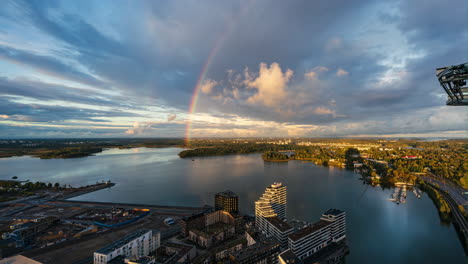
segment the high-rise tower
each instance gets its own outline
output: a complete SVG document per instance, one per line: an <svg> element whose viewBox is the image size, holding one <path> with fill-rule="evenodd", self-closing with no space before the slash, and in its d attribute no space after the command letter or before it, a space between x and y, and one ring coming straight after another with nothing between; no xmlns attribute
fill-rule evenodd
<svg viewBox="0 0 468 264"><path fill-rule="evenodd" d="M271 186L267 187L264 193L259 200L255 202L255 211L256 219L258 216L263 217L271 217L276 216L284 221L286 219L286 215L287 193L286 186L279 182L274 182Z"/></svg>
<svg viewBox="0 0 468 264"><path fill-rule="evenodd" d="M218 193L215 194L215 210L221 210L236 214L238 213L238 197L234 192L227 190L226 191Z"/></svg>
<svg viewBox="0 0 468 264"><path fill-rule="evenodd" d="M293 228L285 222L286 218L287 191L285 186L281 183L274 182L271 186L267 187L264 193L259 200L255 202L255 223L257 228L268 237L274 236L280 243L282 247L287 246L287 236L293 232Z"/></svg>

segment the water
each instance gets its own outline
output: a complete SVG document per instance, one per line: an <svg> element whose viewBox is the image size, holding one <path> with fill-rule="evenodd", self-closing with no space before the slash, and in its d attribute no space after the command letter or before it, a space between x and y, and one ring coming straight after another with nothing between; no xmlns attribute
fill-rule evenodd
<svg viewBox="0 0 468 264"><path fill-rule="evenodd" d="M17 157L0 159L0 179L8 179L16 175L21 180L29 179L33 181L58 182L74 186L85 185L109 179L118 184L111 188L73 198L77 200L196 206L213 203L213 193L229 189L239 194L240 210L244 213L253 214L255 201L269 184L275 181L280 181L288 185L288 216L292 218L309 221L317 221L322 212L330 208L337 208L346 211L347 217L348 238L351 252L347 257L347 263L466 263L466 258L453 225L441 225L436 209L425 193L419 200L409 191L406 205L398 205L387 200L392 193L391 189L374 188L363 184L353 172L335 168L328 168L297 161L282 163L263 162L259 154L225 156L188 159L180 159L176 154L181 150L176 148L152 149L139 148L135 149L117 149L107 150L94 156L76 159L60 159L44 160L28 157Z"/></svg>

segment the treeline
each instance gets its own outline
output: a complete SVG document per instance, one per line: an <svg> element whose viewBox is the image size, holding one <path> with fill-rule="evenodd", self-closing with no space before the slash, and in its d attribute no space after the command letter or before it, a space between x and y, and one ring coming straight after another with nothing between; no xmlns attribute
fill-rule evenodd
<svg viewBox="0 0 468 264"><path fill-rule="evenodd" d="M290 157L288 155L275 151L267 151L262 154L262 158L267 161L286 161L290 160Z"/></svg>
<svg viewBox="0 0 468 264"><path fill-rule="evenodd" d="M422 181L419 181L419 185L423 191L425 191L430 197L433 201L438 210L440 218L445 222L449 222L451 219L451 211L449 206L443 197L437 189L426 183Z"/></svg>
<svg viewBox="0 0 468 264"><path fill-rule="evenodd" d="M185 150L179 153L179 157L183 158L205 156L229 155L234 154L245 154L262 152L269 151L288 150L293 149L294 146L290 145L282 145L260 144L240 144L232 145L230 144L228 145L212 147L208 147Z"/></svg>
<svg viewBox="0 0 468 264"><path fill-rule="evenodd" d="M0 180L0 192L2 193L11 192L9 193L30 192L39 190L50 189L57 189L61 188L59 183L51 184L53 183L37 182L22 182L11 180Z"/></svg>
<svg viewBox="0 0 468 264"><path fill-rule="evenodd" d="M65 148L53 150L42 153L41 153L37 156L42 159L63 158L72 158L85 157L93 154L102 152L103 149L99 147L73 147L69 148Z"/></svg>

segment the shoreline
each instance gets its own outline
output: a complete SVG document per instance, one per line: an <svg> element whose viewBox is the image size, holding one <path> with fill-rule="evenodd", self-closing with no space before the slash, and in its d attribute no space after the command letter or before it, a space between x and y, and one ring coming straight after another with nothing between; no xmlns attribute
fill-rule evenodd
<svg viewBox="0 0 468 264"><path fill-rule="evenodd" d="M179 148L183 149L186 147L180 145L174 146L166 145L168 146L126 146L106 147L102 147L102 149L100 152L96 152L84 155L77 156L73 157L40 157L41 154L36 153L25 153L17 155L18 154L0 154L0 160L3 159L11 158L16 157L28 157L41 159L45 160L52 159L76 159L94 156L97 154L104 152L105 150L118 149L123 149L144 148ZM48 151L54 151L58 149L56 149L51 149Z"/></svg>

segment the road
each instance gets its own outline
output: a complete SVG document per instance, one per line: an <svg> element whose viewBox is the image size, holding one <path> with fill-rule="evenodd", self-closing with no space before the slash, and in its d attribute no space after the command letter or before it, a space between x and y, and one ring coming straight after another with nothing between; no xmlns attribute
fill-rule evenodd
<svg viewBox="0 0 468 264"><path fill-rule="evenodd" d="M438 185L440 189L446 191L450 196L458 205L462 205L467 211L468 209L468 201L463 194L464 192L468 191L468 190L465 189L452 183L446 181L440 178L433 174L429 174L427 175L418 175L418 178L419 177L426 182L430 183L434 185Z"/></svg>

